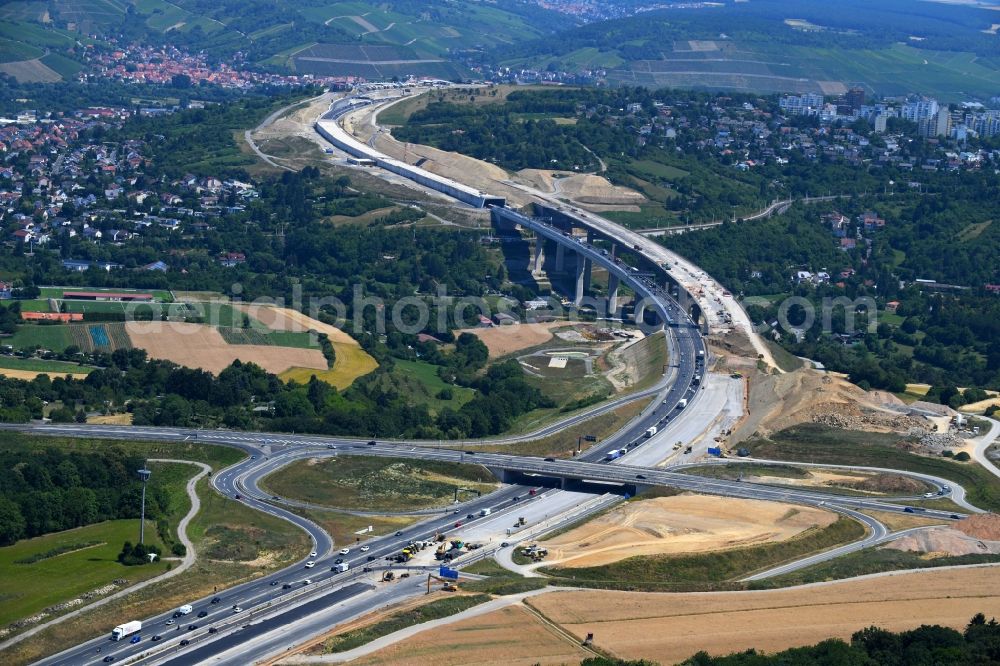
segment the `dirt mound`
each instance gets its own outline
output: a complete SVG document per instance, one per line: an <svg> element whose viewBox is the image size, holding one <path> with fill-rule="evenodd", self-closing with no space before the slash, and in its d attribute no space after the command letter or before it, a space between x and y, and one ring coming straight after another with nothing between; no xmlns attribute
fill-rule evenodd
<svg viewBox="0 0 1000 666"><path fill-rule="evenodd" d="M1000 515L991 513L985 514L973 515L954 523L953 527L967 535L978 539L1000 541Z"/></svg>
<svg viewBox="0 0 1000 666"><path fill-rule="evenodd" d="M1000 553L1000 541L988 541L968 536L959 530L948 527L939 527L912 533L891 542L883 547L890 549L947 556L957 556L973 554L992 554Z"/></svg>
<svg viewBox="0 0 1000 666"><path fill-rule="evenodd" d="M784 540L814 526L825 527L835 520L834 514L818 509L764 501L689 495L681 495L626 503L591 521L542 543L549 551L548 564L558 563L563 567L584 567L605 565L633 556L713 551Z"/></svg>
<svg viewBox="0 0 1000 666"><path fill-rule="evenodd" d="M922 419L901 414L888 408L880 394L867 393L841 376L808 368L779 375L767 375L757 372L752 373L749 398L750 416L737 434L741 439L755 432L763 436L803 423L820 423L840 428L881 432L905 432L927 426Z"/></svg>
<svg viewBox="0 0 1000 666"><path fill-rule="evenodd" d="M901 493L915 494L925 491L925 486L920 482L910 477L897 474L885 473L880 473L857 482L841 484L847 487L868 492Z"/></svg>

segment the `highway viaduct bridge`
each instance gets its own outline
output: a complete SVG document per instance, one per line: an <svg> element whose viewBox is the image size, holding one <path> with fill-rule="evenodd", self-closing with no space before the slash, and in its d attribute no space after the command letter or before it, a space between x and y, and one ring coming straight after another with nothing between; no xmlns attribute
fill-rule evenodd
<svg viewBox="0 0 1000 666"><path fill-rule="evenodd" d="M528 215L503 207L492 207L493 223L501 233L523 230L531 231L535 236L534 248L529 262L533 276L540 274L546 264L546 256L555 257L547 263L553 273L566 273L568 263L572 263L574 292L573 305L592 307L602 318L621 319L619 289L623 283L635 292L634 322L648 331L666 325L676 325L686 315L707 335L707 322L698 303L672 276L666 262L659 263L644 252L640 243L629 244L617 225L607 226L598 225L569 210L542 204L534 204L534 215ZM609 274L607 296L600 299L588 297L594 262L607 268ZM626 252L638 259L638 267L621 261ZM679 304L680 312L669 304L671 300ZM585 231L585 236L575 234L577 230Z"/></svg>

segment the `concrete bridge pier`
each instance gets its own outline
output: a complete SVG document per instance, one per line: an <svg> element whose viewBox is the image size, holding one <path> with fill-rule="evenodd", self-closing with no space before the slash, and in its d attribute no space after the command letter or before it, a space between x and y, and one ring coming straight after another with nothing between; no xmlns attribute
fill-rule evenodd
<svg viewBox="0 0 1000 666"><path fill-rule="evenodd" d="M609 317L616 317L618 306L618 291L620 283L620 278L615 273L610 273L609 276L608 292L607 313Z"/></svg>
<svg viewBox="0 0 1000 666"><path fill-rule="evenodd" d="M589 263L582 254L576 253L575 270L576 270L575 283L574 305L578 306L582 303L585 293L585 285L587 281L586 276L589 275Z"/></svg>
<svg viewBox="0 0 1000 666"><path fill-rule="evenodd" d="M536 235L535 242L535 250L533 258L532 275L536 277L541 274L544 261L544 250L545 238L539 235Z"/></svg>
<svg viewBox="0 0 1000 666"><path fill-rule="evenodd" d="M554 271L560 273L565 271L565 246L560 243L556 243L556 247L555 264Z"/></svg>
<svg viewBox="0 0 1000 666"><path fill-rule="evenodd" d="M634 312L634 321L635 325L640 327L644 325L645 305L644 299L640 299L635 303Z"/></svg>

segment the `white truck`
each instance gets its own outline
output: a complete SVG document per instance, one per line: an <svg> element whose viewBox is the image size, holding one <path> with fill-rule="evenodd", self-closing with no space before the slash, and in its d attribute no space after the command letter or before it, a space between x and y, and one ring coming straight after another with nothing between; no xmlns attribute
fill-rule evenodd
<svg viewBox="0 0 1000 666"><path fill-rule="evenodd" d="M684 409L687 405L688 401L686 398L683 398L678 401L676 409Z"/></svg>
<svg viewBox="0 0 1000 666"><path fill-rule="evenodd" d="M342 573L348 571L349 567L349 563L344 562L334 565L334 571L338 573Z"/></svg>
<svg viewBox="0 0 1000 666"><path fill-rule="evenodd" d="M485 517L490 515L491 513L491 508L482 508L479 513L480 517Z"/></svg>
<svg viewBox="0 0 1000 666"><path fill-rule="evenodd" d="M649 438L655 435L658 431L658 430L656 426L650 426L645 432L645 438Z"/></svg>
<svg viewBox="0 0 1000 666"><path fill-rule="evenodd" d="M114 641L119 641L128 636L138 633L142 629L142 625L141 621L129 621L114 628L111 635L111 639Z"/></svg>
<svg viewBox="0 0 1000 666"><path fill-rule="evenodd" d="M178 608L176 612L175 611L175 616L180 616L187 615L193 612L193 608L189 603Z"/></svg>

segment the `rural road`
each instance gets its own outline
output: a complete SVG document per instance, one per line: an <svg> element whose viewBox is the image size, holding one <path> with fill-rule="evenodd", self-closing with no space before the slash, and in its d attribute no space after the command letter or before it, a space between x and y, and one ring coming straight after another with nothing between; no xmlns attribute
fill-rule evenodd
<svg viewBox="0 0 1000 666"><path fill-rule="evenodd" d="M978 417L989 421L991 426L989 431L980 437L973 450L973 458L988 471L995 476L1000 477L1000 470L986 455L987 450L996 440L1000 432L1000 421L984 417Z"/></svg>
<svg viewBox="0 0 1000 666"><path fill-rule="evenodd" d="M187 526L200 509L200 500L196 491L196 484L212 470L209 465L194 461L175 459L149 459L149 462L187 464L199 467L201 471L187 481L186 492L191 502L191 508L178 524L177 533L180 540L186 547L186 554L179 565L160 575L128 587L92 603L83 605L75 610L32 628L0 643L0 651L4 650L20 641L54 625L154 584L177 576L189 569L196 562L196 554L191 541L186 532Z"/></svg>

